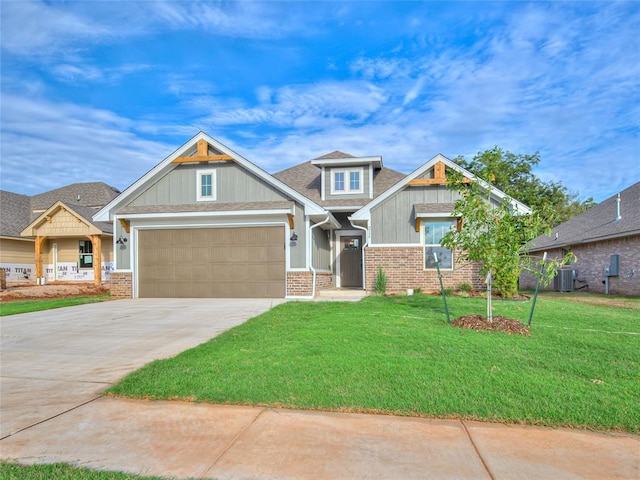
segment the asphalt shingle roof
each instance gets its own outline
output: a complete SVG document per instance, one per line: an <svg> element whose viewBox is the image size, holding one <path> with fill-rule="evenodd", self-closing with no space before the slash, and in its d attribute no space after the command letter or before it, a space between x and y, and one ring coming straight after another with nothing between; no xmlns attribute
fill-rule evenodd
<svg viewBox="0 0 640 480"><path fill-rule="evenodd" d="M617 194L611 197L581 214L553 228L550 236L540 236L533 240L531 251L539 251L551 248L560 248L583 243L587 243L612 238L616 238L640 234L640 182L637 182L621 192L620 213L621 218L616 221L617 201Z"/></svg>
<svg viewBox="0 0 640 480"><path fill-rule="evenodd" d="M90 182L86 183L77 183L32 196L23 195L0 190L0 236L20 238L20 232L44 212L57 202L61 201L91 223L106 233L112 233L112 224L107 222L93 222L92 217L98 209L107 204L117 196L120 192L116 189L102 182Z"/></svg>
<svg viewBox="0 0 640 480"><path fill-rule="evenodd" d="M89 182L87 183L75 183L70 185L46 192L31 197L31 206L33 210L46 210L58 201L61 201L69 206L75 205L86 207L102 207L106 205L121 193L116 189L102 182Z"/></svg>
<svg viewBox="0 0 640 480"><path fill-rule="evenodd" d="M30 222L31 216L31 208L30 197L25 195L0 190L0 236L13 237L20 237L21 230Z"/></svg>
<svg viewBox="0 0 640 480"><path fill-rule="evenodd" d="M316 203L327 207L341 205L345 205L362 206L371 200L367 198L357 199L333 200L327 200L323 201L321 198L321 168L314 165L309 161L274 174L276 178ZM404 174L388 168L382 168L374 172L374 198L378 196L405 177ZM352 156L345 153L336 151L322 156L315 159L340 158L347 158Z"/></svg>
<svg viewBox="0 0 640 480"><path fill-rule="evenodd" d="M255 210L263 210L293 208L295 202L289 201L273 201L271 202L240 202L226 203L202 202L195 204L167 205L128 206L127 206L118 211L117 214L135 214L158 213L175 213L198 212L232 211Z"/></svg>

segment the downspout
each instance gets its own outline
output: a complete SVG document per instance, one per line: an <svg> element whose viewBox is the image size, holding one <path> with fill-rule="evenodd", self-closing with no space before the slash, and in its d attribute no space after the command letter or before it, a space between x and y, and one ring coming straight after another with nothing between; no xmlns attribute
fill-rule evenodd
<svg viewBox="0 0 640 480"><path fill-rule="evenodd" d="M312 287L311 298L315 298L316 286L316 279L317 273L313 265L313 260L312 256L313 252L312 248L313 236L313 229L317 227L321 226L329 222L332 214L328 214L326 219L319 223L312 225L309 229L308 257L309 259L309 267L312 273Z"/></svg>
<svg viewBox="0 0 640 480"><path fill-rule="evenodd" d="M365 249L369 243L369 237L368 233L369 231L367 227L363 227L355 224L349 220L352 226L357 229L363 230L365 233L365 241L362 246L362 260L363 282L363 290L367 291L366 290L366 264Z"/></svg>

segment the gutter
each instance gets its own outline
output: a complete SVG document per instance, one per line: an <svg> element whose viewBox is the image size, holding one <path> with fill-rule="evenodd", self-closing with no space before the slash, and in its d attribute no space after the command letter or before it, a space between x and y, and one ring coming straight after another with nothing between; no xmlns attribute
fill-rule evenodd
<svg viewBox="0 0 640 480"><path fill-rule="evenodd" d="M362 246L362 260L363 282L363 290L367 291L366 290L366 266L365 249L369 244L369 234L368 236L369 231L367 227L364 227L354 224L349 216L348 219L353 227L357 229L363 230L365 233L365 241Z"/></svg>
<svg viewBox="0 0 640 480"><path fill-rule="evenodd" d="M315 298L316 290L316 281L317 273L313 265L312 251L313 231L314 228L318 227L330 222L332 215L328 212L326 219L321 222L317 223L313 225L309 228L308 256L309 260L309 268L312 273L312 286L311 299Z"/></svg>

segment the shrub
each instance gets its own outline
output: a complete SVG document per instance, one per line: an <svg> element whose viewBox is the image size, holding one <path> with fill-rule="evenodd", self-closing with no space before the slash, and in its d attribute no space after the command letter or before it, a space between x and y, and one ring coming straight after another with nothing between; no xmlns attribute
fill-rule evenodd
<svg viewBox="0 0 640 480"><path fill-rule="evenodd" d="M472 291L473 289L472 285L468 283L461 283L458 287L458 289L460 292L464 292L468 293Z"/></svg>
<svg viewBox="0 0 640 480"><path fill-rule="evenodd" d="M375 291L376 295L383 295L386 293L387 283L387 278L381 266L379 266L375 282Z"/></svg>

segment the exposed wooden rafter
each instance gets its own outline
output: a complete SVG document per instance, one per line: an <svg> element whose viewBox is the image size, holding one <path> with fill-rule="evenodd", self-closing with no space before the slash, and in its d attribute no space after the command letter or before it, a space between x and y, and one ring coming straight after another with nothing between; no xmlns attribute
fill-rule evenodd
<svg viewBox="0 0 640 480"><path fill-rule="evenodd" d="M293 229L294 227L294 216L291 214L287 214L287 216L289 224L290 229Z"/></svg>
<svg viewBox="0 0 640 480"><path fill-rule="evenodd" d="M420 231L421 221L419 217L417 217L415 223L415 231L419 233Z"/></svg>
<svg viewBox="0 0 640 480"><path fill-rule="evenodd" d="M226 154L208 155L209 145L203 138L197 142L197 151L195 156L178 157L171 162L174 163L188 163L203 162L226 161L231 161L234 159L232 157Z"/></svg>

